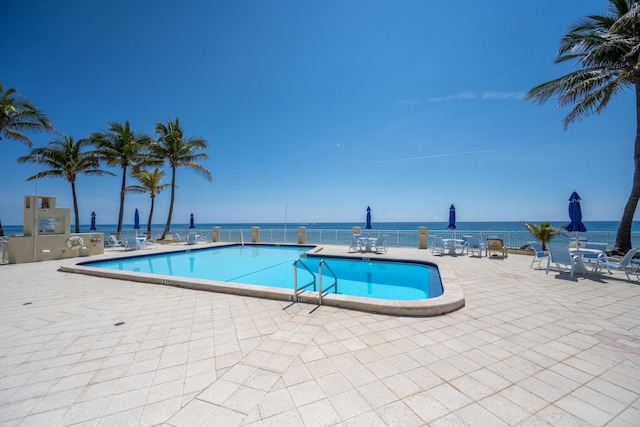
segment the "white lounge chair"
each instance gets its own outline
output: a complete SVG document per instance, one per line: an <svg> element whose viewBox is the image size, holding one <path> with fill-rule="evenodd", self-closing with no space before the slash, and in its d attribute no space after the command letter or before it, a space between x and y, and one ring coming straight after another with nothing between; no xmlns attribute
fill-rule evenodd
<svg viewBox="0 0 640 427"><path fill-rule="evenodd" d="M529 244L533 249L535 253L529 268L532 268L533 264L537 261L538 265L537 269L541 267L541 262L546 260L548 265L550 259L548 253L544 251L541 244L537 241L530 241Z"/></svg>
<svg viewBox="0 0 640 427"><path fill-rule="evenodd" d="M387 241L387 235L382 235L378 237L373 245L375 248L375 252L378 253L387 252L386 239Z"/></svg>
<svg viewBox="0 0 640 427"><path fill-rule="evenodd" d="M555 264L559 271L568 270L570 273L570 277L573 278L575 266L578 262L575 257L571 255L568 247L564 246L552 245L548 246L549 251L549 255L550 259L547 265L546 274L548 274L551 262Z"/></svg>
<svg viewBox="0 0 640 427"><path fill-rule="evenodd" d="M155 239L146 237L143 239L137 239L138 245L140 249L149 249L154 248L157 246L157 242Z"/></svg>
<svg viewBox="0 0 640 427"><path fill-rule="evenodd" d="M482 257L482 250L486 250L485 246L478 237L468 236L467 238L466 247L467 253L471 256L478 255L476 256Z"/></svg>
<svg viewBox="0 0 640 427"><path fill-rule="evenodd" d="M595 268L596 271L600 270L601 268L606 267L609 273L611 274L611 269L619 270L624 272L627 277L628 281L632 281L629 275L631 272L635 273L637 278L640 280L636 266L632 264L631 260L634 256L638 250L637 248L632 248L625 254L623 258L609 257L602 257L598 262Z"/></svg>
<svg viewBox="0 0 640 427"><path fill-rule="evenodd" d="M351 252L356 252L356 251L360 252L364 249L362 249L362 245L359 238L361 236L357 234L352 234L352 237L350 246L348 251Z"/></svg>
<svg viewBox="0 0 640 427"><path fill-rule="evenodd" d="M105 247L113 249L120 247L124 247L124 241L120 240L120 242L114 235L110 235L108 239L105 243Z"/></svg>
<svg viewBox="0 0 640 427"><path fill-rule="evenodd" d="M443 256L445 252L445 244L442 238L438 236L431 236L432 242L431 249L431 253L434 254L435 252L439 252Z"/></svg>

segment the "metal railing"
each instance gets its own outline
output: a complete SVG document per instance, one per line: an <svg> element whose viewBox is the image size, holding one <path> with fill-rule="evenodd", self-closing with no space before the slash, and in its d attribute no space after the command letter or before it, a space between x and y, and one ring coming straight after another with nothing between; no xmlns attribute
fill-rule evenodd
<svg viewBox="0 0 640 427"><path fill-rule="evenodd" d="M485 242L487 237L494 236L502 238L507 247L513 249L523 248L530 241L534 239L530 232L523 230L506 231L502 230L468 230L428 229L428 236L436 235L445 238L461 238L468 235L476 237ZM316 245L324 244L349 246L351 242L351 237L353 233L351 229L306 229L306 236L305 243ZM419 247L419 230L376 230L368 232L372 238L383 234L387 235L387 247ZM264 243L298 243L298 229L259 229L259 242ZM251 242L252 228L222 228L220 232L220 242ZM582 233L589 241L607 243L607 248L612 249L615 243L616 231L595 231ZM212 229L173 229L170 233L177 233L184 239L191 230L200 235L199 240L211 242L212 238ZM552 242L560 244L568 244L573 236L568 232L554 238ZM632 232L632 247L640 247L640 232ZM135 237L135 230L127 230L122 232L122 237ZM152 230L151 237L158 237L163 230ZM106 237L115 233L105 232ZM368 234L365 230L362 235Z"/></svg>

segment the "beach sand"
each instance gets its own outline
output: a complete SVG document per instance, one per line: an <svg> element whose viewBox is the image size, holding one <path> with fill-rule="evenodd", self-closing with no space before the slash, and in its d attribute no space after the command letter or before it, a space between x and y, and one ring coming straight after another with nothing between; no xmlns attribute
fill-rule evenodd
<svg viewBox="0 0 640 427"><path fill-rule="evenodd" d="M390 247L388 257L427 259L450 271L465 291L466 307L438 317L398 317L296 303L286 309L286 302L198 291L58 272L59 261L0 266L0 424L4 426L25 425L237 425L260 426L283 425L492 425L638 425L640 415L640 284L627 282L623 273L575 277L529 268L530 256L510 254L506 259L434 256L426 250ZM346 254L347 247L325 246L325 253Z"/></svg>

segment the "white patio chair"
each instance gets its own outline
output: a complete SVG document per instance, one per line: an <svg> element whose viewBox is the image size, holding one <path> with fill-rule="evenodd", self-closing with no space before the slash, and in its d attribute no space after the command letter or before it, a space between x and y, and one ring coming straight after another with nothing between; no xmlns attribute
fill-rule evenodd
<svg viewBox="0 0 640 427"><path fill-rule="evenodd" d="M355 251L361 252L362 250L362 245L359 239L360 235L356 234L352 234L352 237L350 246L348 250L350 252L357 252Z"/></svg>
<svg viewBox="0 0 640 427"><path fill-rule="evenodd" d="M195 232L190 232L187 236L186 242L187 240L187 245L194 245L197 243L197 239L198 237Z"/></svg>
<svg viewBox="0 0 640 427"><path fill-rule="evenodd" d="M386 239L387 241L387 235L382 235L378 237L373 245L375 248L375 252L378 253L387 252Z"/></svg>
<svg viewBox="0 0 640 427"><path fill-rule="evenodd" d="M485 246L478 237L468 236L466 244L467 248L467 254L471 256L478 255L476 256L482 257L482 250L486 250Z"/></svg>
<svg viewBox="0 0 640 427"><path fill-rule="evenodd" d="M586 242L585 249L593 249L598 250L602 252L602 254L590 253L586 253L582 255L582 260L593 263L594 262L597 264L600 258L606 257L605 252L607 247L607 243L591 242Z"/></svg>
<svg viewBox="0 0 640 427"><path fill-rule="evenodd" d="M464 247L463 254L466 252L467 256L469 253L469 248L468 244L469 238L474 237L470 235L464 235L462 236L464 243L463 242Z"/></svg>
<svg viewBox="0 0 640 427"><path fill-rule="evenodd" d="M611 275L611 269L619 270L624 272L629 282L631 280L629 273L635 273L638 279L638 274L636 266L632 264L631 260L634 256L638 250L637 248L632 248L625 254L623 258L609 257L604 257L600 258L594 270L598 271L605 266Z"/></svg>
<svg viewBox="0 0 640 427"><path fill-rule="evenodd" d="M124 246L123 246L125 251L131 251L139 249L139 245L137 239L135 238L125 238L127 239L123 239Z"/></svg>
<svg viewBox="0 0 640 427"><path fill-rule="evenodd" d="M431 236L432 242L431 249L431 253L434 254L435 252L439 252L443 256L445 252L445 244L442 238L438 236Z"/></svg>
<svg viewBox="0 0 640 427"><path fill-rule="evenodd" d="M541 262L546 260L548 266L550 258L548 253L542 249L542 245L537 241L530 241L529 244L534 250L534 256L530 265L530 269L537 260L538 265L537 269L541 267Z"/></svg>
<svg viewBox="0 0 640 427"><path fill-rule="evenodd" d="M551 262L552 263L556 264L558 271L568 270L570 273L570 277L573 278L574 271L577 260L571 254L568 247L564 246L552 245L548 246L549 251L549 255L550 259L547 265L546 274L548 274Z"/></svg>

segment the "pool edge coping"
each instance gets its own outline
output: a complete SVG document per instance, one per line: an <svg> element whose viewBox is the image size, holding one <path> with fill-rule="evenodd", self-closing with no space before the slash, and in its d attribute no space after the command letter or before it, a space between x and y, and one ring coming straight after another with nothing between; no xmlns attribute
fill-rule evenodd
<svg viewBox="0 0 640 427"><path fill-rule="evenodd" d="M463 308L465 304L464 293L452 270L446 266L441 266L430 261L422 260L410 260L388 256L374 258L375 261L404 261L416 263L422 262L437 266L440 276L443 289L443 295L437 297L417 300L391 300L332 294L327 294L322 297L322 305L376 313L404 316L434 316L446 314ZM299 302L318 305L319 301L318 292L306 291L299 294L295 301L291 289L275 288L265 286L191 278L184 280L178 277L144 273L135 273L85 266L80 264L88 261L85 259L80 261L75 260L71 262L60 265L59 271L120 280L127 280L137 282L190 289L293 302ZM324 249L322 245L297 245L293 244L290 246L314 246L309 252L316 256ZM165 251L168 252L184 252L185 248ZM353 258L363 259L362 255L354 254ZM210 247L219 247L228 245L213 245Z"/></svg>

